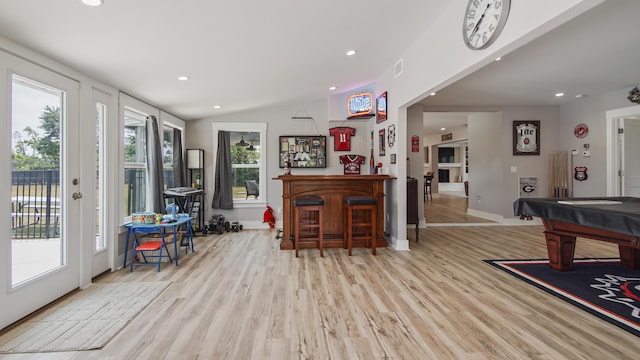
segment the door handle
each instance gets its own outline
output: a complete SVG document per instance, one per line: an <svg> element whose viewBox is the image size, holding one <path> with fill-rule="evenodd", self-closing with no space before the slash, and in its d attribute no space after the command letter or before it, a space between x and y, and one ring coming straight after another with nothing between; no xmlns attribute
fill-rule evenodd
<svg viewBox="0 0 640 360"><path fill-rule="evenodd" d="M77 200L83 197L83 195L79 192L74 192L72 195L73 200Z"/></svg>

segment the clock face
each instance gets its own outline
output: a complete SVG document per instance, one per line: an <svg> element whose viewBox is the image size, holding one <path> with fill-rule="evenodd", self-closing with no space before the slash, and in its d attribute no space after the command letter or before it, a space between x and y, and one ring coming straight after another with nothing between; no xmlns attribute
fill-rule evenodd
<svg viewBox="0 0 640 360"><path fill-rule="evenodd" d="M486 48L498 37L504 26L508 16L510 7L510 0L469 0L466 10L463 25L463 34L464 40L468 47L475 50Z"/></svg>

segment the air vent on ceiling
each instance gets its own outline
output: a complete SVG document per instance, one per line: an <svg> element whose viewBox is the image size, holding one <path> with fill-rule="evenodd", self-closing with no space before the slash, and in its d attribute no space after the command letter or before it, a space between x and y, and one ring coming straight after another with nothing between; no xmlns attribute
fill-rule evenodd
<svg viewBox="0 0 640 360"><path fill-rule="evenodd" d="M401 75L401 74L403 70L403 66L402 59L401 59L395 64L394 69L394 77L396 78Z"/></svg>

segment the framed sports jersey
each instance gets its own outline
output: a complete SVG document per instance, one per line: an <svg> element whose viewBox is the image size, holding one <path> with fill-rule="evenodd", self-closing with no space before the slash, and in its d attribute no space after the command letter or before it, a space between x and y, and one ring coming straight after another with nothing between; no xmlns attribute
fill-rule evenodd
<svg viewBox="0 0 640 360"><path fill-rule="evenodd" d="M326 136L279 136L279 167L283 169L288 157L291 168L326 168Z"/></svg>
<svg viewBox="0 0 640 360"><path fill-rule="evenodd" d="M330 135L334 137L334 151L350 151L351 136L354 136L356 129L351 127L335 127L329 129Z"/></svg>
<svg viewBox="0 0 640 360"><path fill-rule="evenodd" d="M340 162L344 167L344 175L353 174L360 174L361 166L365 162L365 157L361 155L349 154L351 155L344 155L340 156Z"/></svg>

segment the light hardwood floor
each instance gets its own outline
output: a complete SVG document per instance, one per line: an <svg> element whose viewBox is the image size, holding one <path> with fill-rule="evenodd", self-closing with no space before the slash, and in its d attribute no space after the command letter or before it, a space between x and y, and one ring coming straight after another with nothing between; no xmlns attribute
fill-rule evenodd
<svg viewBox="0 0 640 360"><path fill-rule="evenodd" d="M280 251L274 230L250 230L196 238L196 253L180 257L180 267L165 264L159 274L151 267L136 268L133 273L123 270L101 276L94 282L124 282L170 280L173 284L102 349L82 352L15 355L0 355L4 359L439 359L636 359L640 353L640 342L637 337L484 263L484 259L546 258L544 239L541 226L467 226L463 227L433 227L420 230L420 243L411 242L411 251L401 252L388 248L378 249L378 255L373 257L368 249L357 248L350 258L343 249L326 249L322 259L315 248L302 250L298 259L292 251ZM607 243L578 239L576 257L617 256L616 247Z"/></svg>
<svg viewBox="0 0 640 360"><path fill-rule="evenodd" d="M427 224L448 224L473 223L482 224L493 223L493 221L478 217L472 216L467 214L468 202L468 197L461 195L449 193L434 193L432 198L424 203L424 211Z"/></svg>

